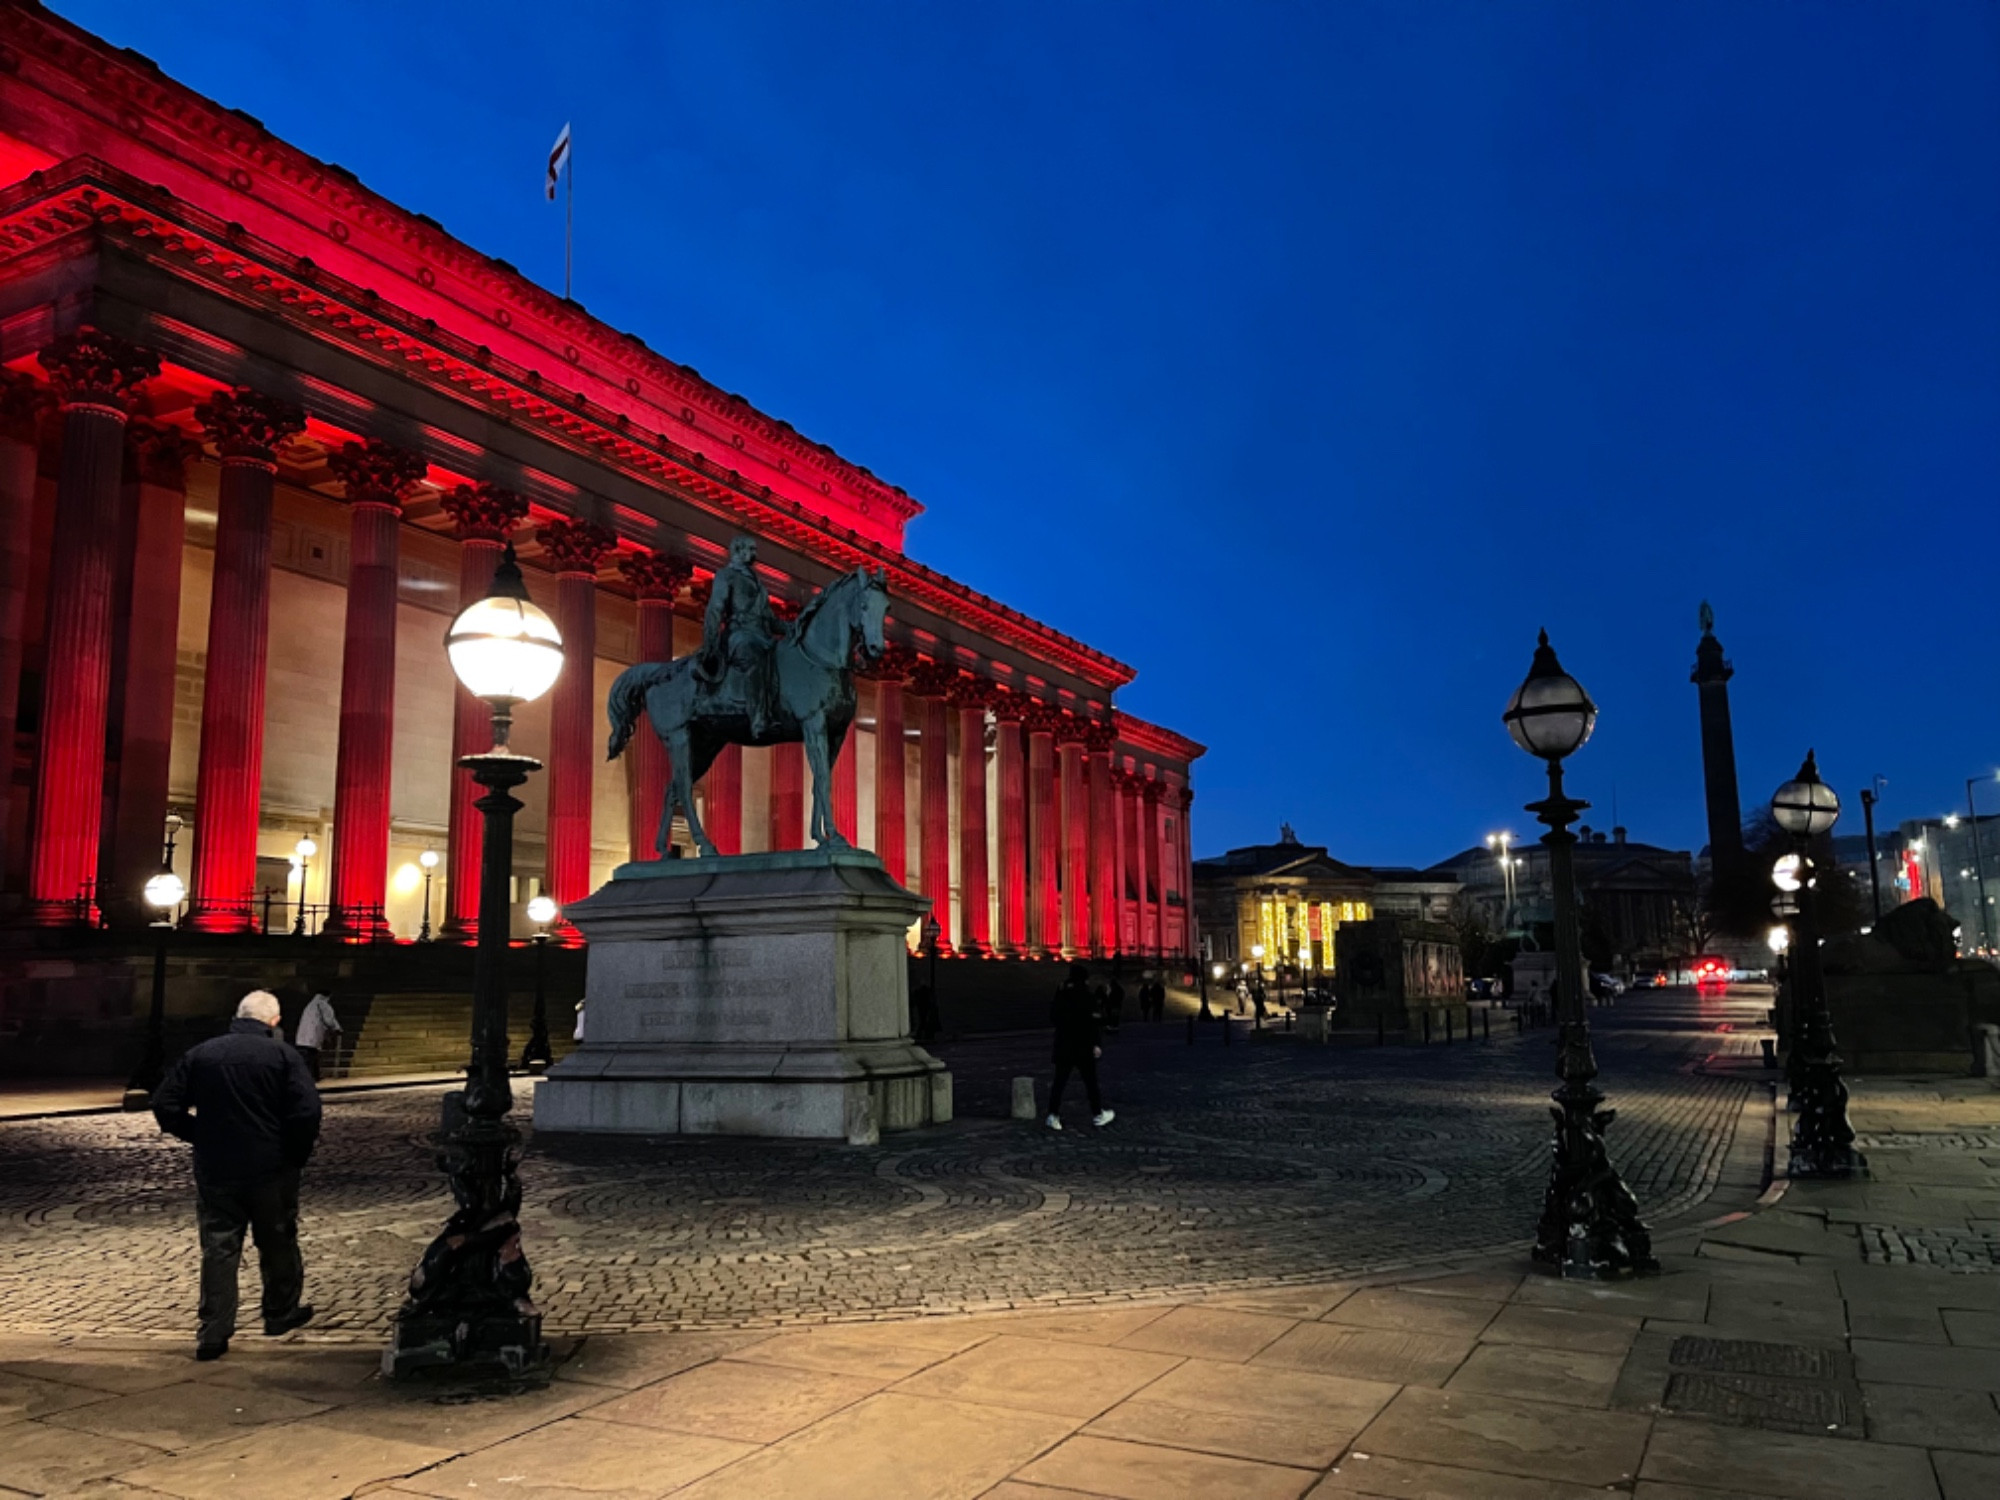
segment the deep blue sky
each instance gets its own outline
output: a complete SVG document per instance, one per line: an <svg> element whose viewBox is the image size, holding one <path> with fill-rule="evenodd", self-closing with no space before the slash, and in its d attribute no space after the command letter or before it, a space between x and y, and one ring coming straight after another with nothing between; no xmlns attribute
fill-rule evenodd
<svg viewBox="0 0 2000 1500"><path fill-rule="evenodd" d="M1351 861L1429 863L1504 824L1526 834L1539 776L1497 722L1543 623L1604 714L1571 779L1607 827L1613 790L1633 837L1695 848L1705 840L1691 665L1704 596L1738 669L1733 696L1746 801L1768 795L1812 743L1844 797L1881 772L1891 819L1947 811L1969 775L2000 766L1995 548L2000 476L2000 15L1990 0L1823 3L1345 0L1340 3L571 3L306 1L203 21L156 0L60 0L59 10L559 289L561 217L539 194L545 152L566 118L577 133L579 300L920 497L911 553L1135 664L1126 707L1198 737L1196 853L1272 836L1281 817Z"/></svg>

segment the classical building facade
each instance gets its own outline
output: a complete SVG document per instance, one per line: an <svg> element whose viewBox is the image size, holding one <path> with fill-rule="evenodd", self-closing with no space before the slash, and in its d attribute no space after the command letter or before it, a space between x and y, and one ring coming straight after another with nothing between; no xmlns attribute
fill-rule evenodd
<svg viewBox="0 0 2000 1500"><path fill-rule="evenodd" d="M1189 952L1191 740L1116 707L1130 667L914 560L903 541L922 506L902 491L361 185L125 52L36 7L6 6L0 16L0 744L9 748L0 886L18 920L136 925L170 812L187 819L174 859L189 885L188 925L209 933L253 932L309 907L311 922L358 941L414 935L426 900L446 936L469 937L475 925L478 820L458 756L484 748L485 712L456 687L440 642L449 617L484 590L510 542L566 639L567 665L554 693L521 713L514 743L545 762L519 826L515 911L540 890L569 903L629 858L649 858L667 763L649 733L622 763L603 760L605 690L622 666L691 649L710 580L735 532L750 532L781 616L845 570L883 568L892 597L891 650L863 685L858 730L835 767L838 825L935 904L949 952L1033 955ZM791 746L728 752L700 787L707 828L726 852L802 846L806 816L804 755Z"/></svg>

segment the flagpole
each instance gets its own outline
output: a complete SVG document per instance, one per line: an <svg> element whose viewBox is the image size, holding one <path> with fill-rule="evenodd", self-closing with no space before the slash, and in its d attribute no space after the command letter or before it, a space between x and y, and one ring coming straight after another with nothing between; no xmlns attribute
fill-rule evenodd
<svg viewBox="0 0 2000 1500"><path fill-rule="evenodd" d="M565 232L565 301L572 300L573 192L574 174L574 152L572 135L566 165L565 205L566 209Z"/></svg>

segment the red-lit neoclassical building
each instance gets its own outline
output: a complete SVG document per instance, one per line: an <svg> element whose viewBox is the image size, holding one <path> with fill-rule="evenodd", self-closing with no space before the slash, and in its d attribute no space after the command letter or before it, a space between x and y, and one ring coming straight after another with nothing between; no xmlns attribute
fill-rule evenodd
<svg viewBox="0 0 2000 1500"><path fill-rule="evenodd" d="M655 741L607 766L602 703L623 665L691 650L709 580L734 532L752 532L779 612L861 563L888 571L893 649L863 688L859 732L836 767L835 812L844 832L938 904L948 951L1034 955L1188 952L1190 740L1115 709L1131 668L909 558L903 531L922 509L910 496L394 204L117 48L38 8L0 9L0 744L11 748L0 872L18 921L138 924L170 811L187 818L177 852L194 929L232 934L287 920L302 889L317 922L360 941L417 932L426 849L440 855L431 899L446 935L472 929L478 822L457 756L483 747L484 713L456 688L440 640L459 603L482 592L510 539L567 641L568 668L550 698L524 712L514 742L545 761L520 827L516 910L541 889L567 903L649 848L667 767ZM701 786L705 823L724 851L800 847L806 818L804 756L792 746L728 753ZM318 846L301 876L289 862L302 837Z"/></svg>

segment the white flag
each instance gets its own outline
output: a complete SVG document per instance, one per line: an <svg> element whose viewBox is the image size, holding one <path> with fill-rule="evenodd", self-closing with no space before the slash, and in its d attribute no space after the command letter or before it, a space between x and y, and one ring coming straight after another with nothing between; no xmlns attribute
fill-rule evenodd
<svg viewBox="0 0 2000 1500"><path fill-rule="evenodd" d="M569 159L571 144L571 126L566 123L551 150L548 161L546 184L546 196L551 202L556 198L559 175Z"/></svg>

